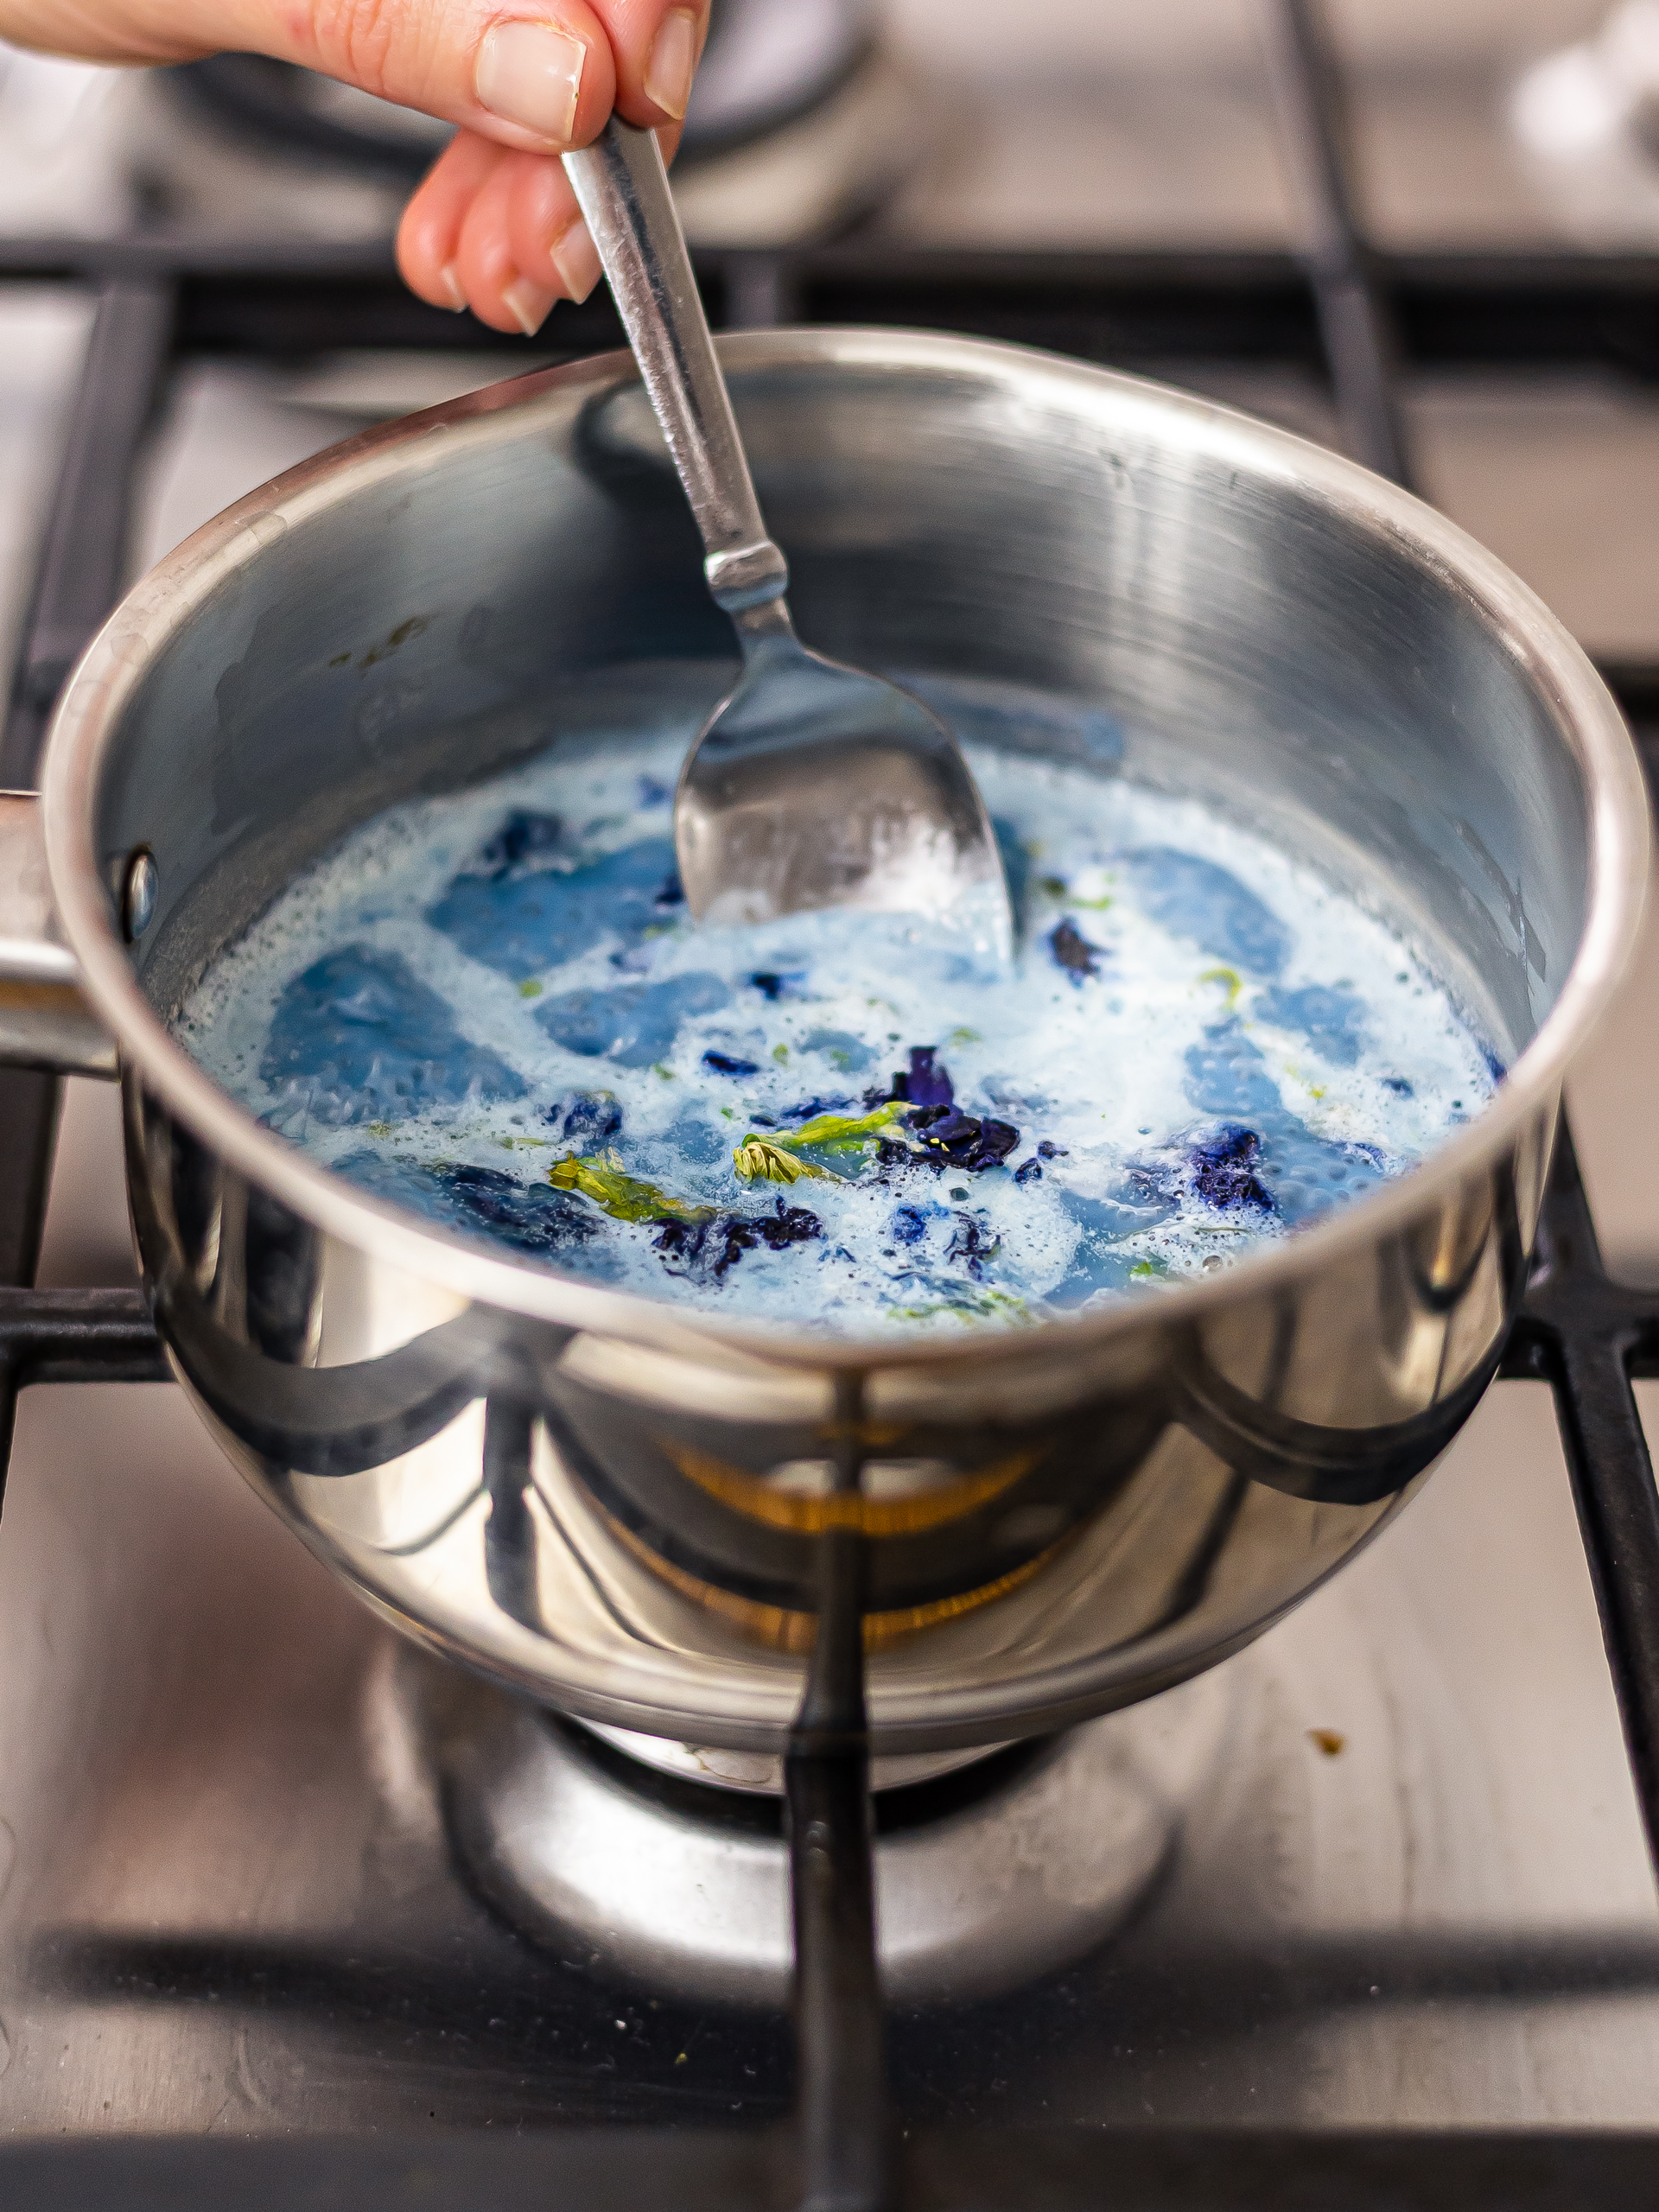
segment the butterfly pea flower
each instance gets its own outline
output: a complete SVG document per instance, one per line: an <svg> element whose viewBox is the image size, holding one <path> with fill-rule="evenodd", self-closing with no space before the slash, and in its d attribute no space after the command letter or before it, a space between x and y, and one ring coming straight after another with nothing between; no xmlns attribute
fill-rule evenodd
<svg viewBox="0 0 1659 2212"><path fill-rule="evenodd" d="M1015 1126L991 1117L980 1118L966 1115L955 1106L923 1108L911 1115L909 1128L920 1135L923 1148L944 1164L977 1172L1001 1165L1020 1140Z"/></svg>
<svg viewBox="0 0 1659 2212"><path fill-rule="evenodd" d="M822 1222L807 1208L787 1206L780 1197L774 1213L750 1217L720 1211L702 1221L671 1220L665 1223L652 1243L673 1273L718 1281L740 1260L744 1253L762 1245L775 1251L822 1237Z"/></svg>
<svg viewBox="0 0 1659 2212"><path fill-rule="evenodd" d="M909 1048L907 1070L894 1071L887 1092L874 1089L866 1094L864 1103L870 1107L891 1101L915 1107L948 1107L954 1103L954 1089L948 1069L936 1064L937 1046Z"/></svg>
<svg viewBox="0 0 1659 2212"><path fill-rule="evenodd" d="M1084 938L1070 918L1066 917L1050 932L1047 942L1056 961L1069 974L1075 984L1099 974L1099 962L1104 949Z"/></svg>
<svg viewBox="0 0 1659 2212"><path fill-rule="evenodd" d="M564 1142L578 1154L598 1153L622 1131L623 1111L613 1095L607 1092L580 1093L569 1101L559 1101L548 1109L543 1118L550 1126L556 1127Z"/></svg>
<svg viewBox="0 0 1659 2212"><path fill-rule="evenodd" d="M805 969L787 971L755 971L747 978L749 987L757 990L770 1002L798 996L805 980Z"/></svg>
<svg viewBox="0 0 1659 2212"><path fill-rule="evenodd" d="M1239 1124L1227 1123L1212 1137L1192 1145L1191 1152L1192 1185L1206 1204L1221 1211L1244 1207L1268 1214L1274 1211L1274 1199L1255 1173L1262 1148L1258 1133Z"/></svg>
<svg viewBox="0 0 1659 2212"><path fill-rule="evenodd" d="M985 1262L995 1257L1001 1248L1001 1239L979 1217L964 1212L955 1216L956 1224L946 1257L961 1263L973 1280L983 1280Z"/></svg>
<svg viewBox="0 0 1659 2212"><path fill-rule="evenodd" d="M564 842L564 824L559 815L515 809L482 848L479 856L482 869L497 881L527 861L531 863L559 849Z"/></svg>

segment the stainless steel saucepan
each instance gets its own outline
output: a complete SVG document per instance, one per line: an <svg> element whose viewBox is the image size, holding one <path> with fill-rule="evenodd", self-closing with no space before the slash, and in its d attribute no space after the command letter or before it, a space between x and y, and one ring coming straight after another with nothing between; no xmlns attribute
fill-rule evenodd
<svg viewBox="0 0 1659 2212"><path fill-rule="evenodd" d="M411 1635L534 1695L600 1722L719 1746L779 1749L798 1701L825 1535L862 1531L871 1720L882 1752L930 1752L1035 1732L1157 1691L1235 1649L1307 1592L1394 1513L1455 1433L1488 1382L1524 1279L1565 1073L1617 984L1637 929L1649 853L1643 785L1616 708L1572 639L1516 578L1435 512L1326 452L1190 397L1032 353L903 332L817 331L730 337L721 346L766 512L789 555L802 628L856 664L952 682L963 711L1014 685L1052 696L1020 742L1213 802L1308 858L1412 938L1512 1066L1493 1104L1413 1174L1217 1276L1075 1319L1000 1332L863 1343L689 1313L580 1281L430 1229L313 1166L220 1094L171 1039L165 1019L210 959L311 859L377 810L612 726L633 702L683 713L689 735L731 678L733 636L706 597L695 535L626 355L527 378L348 442L240 501L139 583L86 654L56 715L43 782L44 874L31 800L8 801L0 1022L11 1058L123 1071L130 1199L145 1278L174 1368L237 1464L321 1557Z"/></svg>

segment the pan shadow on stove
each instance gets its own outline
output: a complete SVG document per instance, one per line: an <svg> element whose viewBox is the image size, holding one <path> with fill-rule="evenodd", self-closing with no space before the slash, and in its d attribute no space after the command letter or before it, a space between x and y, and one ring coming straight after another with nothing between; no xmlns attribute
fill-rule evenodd
<svg viewBox="0 0 1659 2212"><path fill-rule="evenodd" d="M310 1946L62 1933L43 1934L30 1960L35 1986L73 2005L202 2014L276 2056L267 2078L322 2072L335 2096L386 2124L412 2117L429 2094L449 2125L626 2121L677 2126L777 2120L787 2110L794 2071L783 2014L681 2005L605 1989L570 1962L525 1958L526 1948L496 1932L466 1959ZM1131 1933L1097 1958L994 2003L892 2012L888 2024L895 2107L904 2124L1084 2122L1134 2125L1153 2110L1158 2077L1172 2066L1233 2075L1266 2036L1389 2005L1449 2006L1653 1995L1659 1991L1659 1945L1547 1932L1484 1941L1457 1933L1391 1942L1382 1969L1376 1945L1349 1936L1172 1958Z"/></svg>
<svg viewBox="0 0 1659 2212"><path fill-rule="evenodd" d="M789 2110L795 2070L783 2005L713 2003L625 1974L575 1935L534 1942L517 1935L446 1847L438 1779L425 1755L434 1701L457 1723L470 1707L512 1707L524 1726L572 1740L585 1767L664 1821L716 1830L735 1848L783 1848L779 1800L662 1776L603 1743L384 1641L360 1669L357 1720L383 1806L364 1864L372 1897L346 1929L244 1934L232 1925L167 1933L62 1923L39 1927L22 1962L27 2005L62 2022L63 2037L127 2038L219 2075L234 2127L396 2126L426 2116L453 2126L563 2126L605 2122L677 2127L769 2125ZM1073 1963L985 1997L893 2005L887 2020L894 2113L906 2130L962 2122L1135 2126L1154 2117L1237 2119L1262 2088L1284 2123L1282 2059L1347 2031L1486 2014L1509 2019L1586 2003L1614 2007L1659 1999L1659 1936L1646 1929L1440 1926L1266 1930L1245 1912L1232 1939L1207 1931L1191 1864L1177 1841L1100 1945ZM934 1829L962 1831L1040 1771L1055 1745L1020 1746L941 1780L879 1796L877 1850ZM1284 1809L1256 1806L1224 1848L1252 1853L1255 1829ZM1212 1792L1190 1813L1201 1830L1226 1819ZM1224 1708L1230 1741L1243 1736L1235 1699ZM1206 1681L1173 1696L1209 1695Z"/></svg>

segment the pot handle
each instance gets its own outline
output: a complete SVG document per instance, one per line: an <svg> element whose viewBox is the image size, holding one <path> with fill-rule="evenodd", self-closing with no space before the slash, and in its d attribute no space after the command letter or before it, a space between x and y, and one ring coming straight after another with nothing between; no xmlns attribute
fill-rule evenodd
<svg viewBox="0 0 1659 2212"><path fill-rule="evenodd" d="M38 799L35 794L0 791L0 1064L114 1079L118 1072L116 1046L84 997L78 963L61 936L49 881Z"/></svg>

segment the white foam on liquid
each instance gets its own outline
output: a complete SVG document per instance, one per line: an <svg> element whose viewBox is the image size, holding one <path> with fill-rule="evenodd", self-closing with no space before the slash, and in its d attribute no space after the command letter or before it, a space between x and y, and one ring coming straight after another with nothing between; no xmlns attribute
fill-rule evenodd
<svg viewBox="0 0 1659 2212"><path fill-rule="evenodd" d="M800 1181L783 1195L821 1217L823 1238L775 1252L755 1249L714 1284L669 1273L649 1224L605 1224L604 1243L621 1287L690 1304L852 1332L1039 1319L1076 1263L1083 1232L1067 1203L1121 1193L1124 1166L1216 1121L1190 1098L1185 1055L1232 1008L1287 1106L1319 1137L1371 1147L1392 1173L1414 1164L1489 1098L1494 1082L1478 1042L1422 962L1382 923L1272 843L1199 804L1071 766L969 746L969 758L992 815L1015 825L1034 880L1064 879L1063 899L1034 890L1025 940L1013 969L989 974L917 920L831 912L728 931L671 919L620 969L620 939L603 932L574 958L532 975L505 976L466 954L423 918L514 808L558 813L589 860L672 830L665 804L640 805L641 778L671 789L685 741L677 730L543 758L467 792L408 803L363 826L302 874L208 970L175 1020L175 1032L204 1071L257 1116L281 1107L259 1065L282 994L322 955L350 944L396 955L445 1001L464 1037L496 1052L528 1086L524 1100L438 1106L378 1129L289 1120L283 1132L324 1167L370 1147L389 1160L465 1162L534 1181L563 1153L540 1118L550 1103L600 1089L613 1094L625 1117L618 1149L625 1167L688 1200L753 1213L775 1203L779 1186L740 1179L731 1153L754 1121L818 1095L852 1098L905 1066L907 1047L934 1046L963 1111L1014 1122L1022 1140L1002 1170ZM1120 855L1151 845L1194 853L1229 870L1282 922L1292 946L1279 985L1350 986L1365 1003L1368 1032L1354 1065L1338 1065L1259 1014L1268 988L1143 909ZM730 1005L685 1020L664 1061L638 1071L563 1048L536 1023L537 1008L567 992L710 970L732 987ZM1125 1246L1147 1281L1190 1276L1287 1231L1274 1217L1192 1201ZM1053 959L1046 938L1065 915L1101 950L1103 974L1079 982ZM867 1070L847 1072L805 1039L824 1029L851 1033L874 1054ZM996 1251L976 1280L949 1249L967 1216ZM771 1002L743 979L764 971L805 971L801 994ZM709 1048L757 1062L762 1072L734 1082L702 1065ZM924 1237L900 1249L892 1228L899 1205L924 1211ZM1041 1139L1058 1149L1023 1186L1012 1175Z"/></svg>

